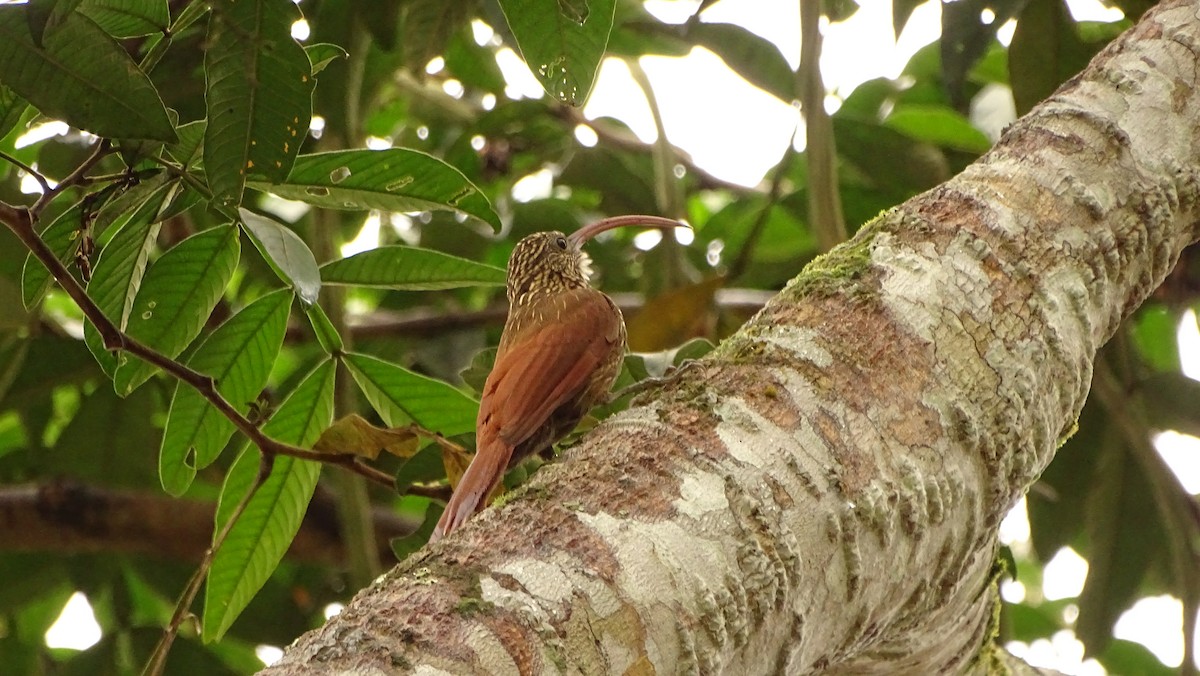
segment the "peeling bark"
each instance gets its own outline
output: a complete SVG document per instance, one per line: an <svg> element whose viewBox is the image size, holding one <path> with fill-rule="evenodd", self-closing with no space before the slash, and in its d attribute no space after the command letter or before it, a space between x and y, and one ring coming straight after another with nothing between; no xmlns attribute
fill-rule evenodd
<svg viewBox="0 0 1200 676"><path fill-rule="evenodd" d="M867 674L980 672L1005 669L1008 659L991 651L997 601L994 570L999 522L1071 434L1089 388L1096 351L1167 274L1183 248L1200 237L1200 8L1189 0L1162 3L1041 106L1010 127L995 148L956 178L881 215L850 242L814 262L734 337L645 402L608 420L500 507L489 510L452 537L413 556L356 597L342 614L295 643L268 673L610 673Z"/></svg>

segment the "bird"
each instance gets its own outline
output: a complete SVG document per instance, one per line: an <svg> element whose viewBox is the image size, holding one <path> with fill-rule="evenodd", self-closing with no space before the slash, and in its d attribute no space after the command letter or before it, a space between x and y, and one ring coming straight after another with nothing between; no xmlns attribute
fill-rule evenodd
<svg viewBox="0 0 1200 676"><path fill-rule="evenodd" d="M477 450L451 496L429 540L433 543L457 529L484 507L506 471L534 453L544 450L571 432L592 406L605 400L621 368L626 346L626 330L621 312L611 298L589 285L590 260L581 247L597 234L619 227L640 226L666 230L687 225L679 221L656 216L630 215L604 218L567 235L558 231L536 232L519 240L509 258L506 287L509 309L493 367L484 384L476 424Z"/></svg>

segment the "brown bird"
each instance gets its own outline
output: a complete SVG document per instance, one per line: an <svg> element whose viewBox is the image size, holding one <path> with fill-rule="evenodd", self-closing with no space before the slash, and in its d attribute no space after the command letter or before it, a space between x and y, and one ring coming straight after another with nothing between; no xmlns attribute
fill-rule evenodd
<svg viewBox="0 0 1200 676"><path fill-rule="evenodd" d="M557 231L534 233L517 242L508 264L507 293L510 307L493 368L485 383L477 420L477 451L447 505L431 537L431 543L458 528L481 509L507 469L569 434L592 406L604 400L620 370L626 346L626 331L620 310L607 295L589 286L589 265L581 246L599 233L618 227L639 225L667 230L685 225L674 220L650 216L623 216L604 219L581 228L569 236Z"/></svg>

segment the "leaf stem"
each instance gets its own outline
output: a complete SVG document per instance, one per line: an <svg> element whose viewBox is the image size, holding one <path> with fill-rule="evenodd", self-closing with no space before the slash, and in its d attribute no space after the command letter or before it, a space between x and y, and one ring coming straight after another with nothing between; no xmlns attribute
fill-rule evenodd
<svg viewBox="0 0 1200 676"><path fill-rule="evenodd" d="M0 158L8 162L33 177L39 184L42 189L43 194L48 193L51 189L47 180L44 176L37 171L6 152L0 151Z"/></svg>
<svg viewBox="0 0 1200 676"><path fill-rule="evenodd" d="M92 154L79 165L65 178L55 186L44 191L37 201L29 210L33 221L37 220L42 210L58 195L67 189L79 185L83 180L86 173L108 154L112 152L111 143L106 139L101 139L94 147Z"/></svg>

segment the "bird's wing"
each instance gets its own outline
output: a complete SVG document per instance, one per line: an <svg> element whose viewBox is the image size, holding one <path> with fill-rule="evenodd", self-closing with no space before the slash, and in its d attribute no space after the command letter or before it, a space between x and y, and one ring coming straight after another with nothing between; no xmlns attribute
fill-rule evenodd
<svg viewBox="0 0 1200 676"><path fill-rule="evenodd" d="M546 422L552 412L578 394L588 383L590 377L611 355L620 334L620 317L608 298L595 289L583 288L551 296L544 301L546 307L540 309L543 319L526 326L518 326L497 356L497 361L485 384L478 421L481 436L486 426L507 444L515 446L529 438ZM528 308L535 314L540 308Z"/></svg>

